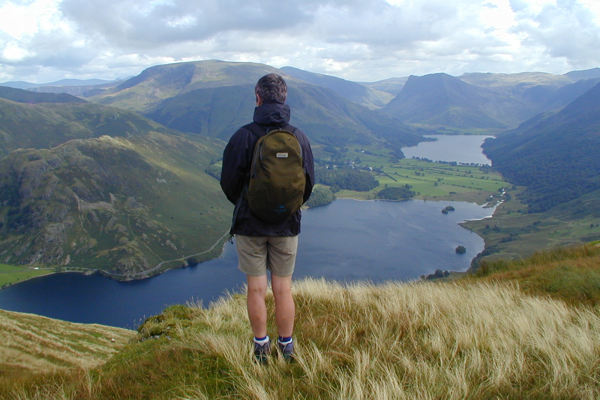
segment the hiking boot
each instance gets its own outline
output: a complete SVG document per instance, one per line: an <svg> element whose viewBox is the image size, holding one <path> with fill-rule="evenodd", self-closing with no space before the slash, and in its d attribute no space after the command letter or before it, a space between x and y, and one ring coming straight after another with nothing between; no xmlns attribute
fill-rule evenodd
<svg viewBox="0 0 600 400"><path fill-rule="evenodd" d="M267 365L268 363L268 358L270 354L271 350L270 344L270 340L265 341L267 342L262 343L258 343L254 340L254 353L255 361L260 364Z"/></svg>
<svg viewBox="0 0 600 400"><path fill-rule="evenodd" d="M285 361L290 362L294 361L294 344L292 339L288 342L282 343L279 339L277 342L280 353Z"/></svg>

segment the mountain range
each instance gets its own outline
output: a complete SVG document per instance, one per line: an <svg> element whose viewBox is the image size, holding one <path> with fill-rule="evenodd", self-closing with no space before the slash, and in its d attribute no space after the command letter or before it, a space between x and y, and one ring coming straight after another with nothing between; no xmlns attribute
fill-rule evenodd
<svg viewBox="0 0 600 400"><path fill-rule="evenodd" d="M253 87L260 77L271 72L283 72L265 65L246 63L233 63L213 60L201 62L173 64L153 67L111 89L88 98L95 103L113 106L139 112L164 126L186 132L202 134L227 140L237 128L251 120L254 107ZM284 72L289 88L288 102L292 109L292 123L306 131L310 138L320 143L341 146L353 143L366 144L380 142L392 147L401 155L401 146L414 145L422 140L421 134L428 131L411 127L376 110L372 110L328 88L300 80ZM363 92L351 97L355 100L366 96ZM354 88L364 87L355 83ZM344 94L350 95L351 89Z"/></svg>
<svg viewBox="0 0 600 400"><path fill-rule="evenodd" d="M254 104L253 86L259 77L270 72L282 73L288 82L293 124L300 126L311 139L318 160L329 155L323 150L365 145L390 149L400 159L402 147L419 143L427 133L501 133L485 147L495 166L512 182L529 185L528 197L532 211L542 210L596 188L598 167L589 149L597 149L598 86L600 70L578 71L563 75L534 73L514 74L468 74L458 77L442 74L392 79L380 82L358 83L287 67L278 69L266 65L212 60L155 66L130 79L91 85L86 82L75 86L45 85L28 90L0 87L0 232L0 262L98 269L117 279L136 279L215 256L228 228L231 208L218 185L219 159L226 140L240 126L251 120ZM565 154L573 161L572 168L554 168ZM546 196L554 181L564 196ZM502 134L506 128L517 128Z"/></svg>
<svg viewBox="0 0 600 400"><path fill-rule="evenodd" d="M406 137L401 140L415 141L409 137L415 127L448 130L458 133L479 133L483 130L499 132L507 128L516 128L519 124L540 113L558 110L573 101L600 81L600 68L583 71L573 71L563 75L532 72L513 74L472 73L456 77L445 74L433 74L419 77L393 78L378 82L359 83L289 67L278 69L262 64L211 61L179 63L152 67L129 79L92 85L93 81L60 81L45 85L35 85L24 82L6 82L9 87L29 87L29 91L70 93L94 103L113 106L141 113L160 123L175 129L226 139L239 124L248 120L252 113L252 96L243 85L253 85L260 76L270 72L283 73L290 85L290 101L308 96L311 104L300 101L296 102L293 117L298 125L309 126L320 137L330 136L322 127L328 125L328 131L353 131L359 136L370 136L370 130L385 132L396 130ZM364 127L364 115L371 116L370 120L381 121L380 126ZM213 115L210 110L220 110L221 115ZM399 120L410 125L397 125Z"/></svg>

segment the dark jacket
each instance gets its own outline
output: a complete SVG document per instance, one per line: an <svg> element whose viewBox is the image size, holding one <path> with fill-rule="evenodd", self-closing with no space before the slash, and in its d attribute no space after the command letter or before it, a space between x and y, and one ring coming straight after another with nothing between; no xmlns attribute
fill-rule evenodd
<svg viewBox="0 0 600 400"><path fill-rule="evenodd" d="M236 205L231 233L249 236L294 236L300 233L301 210L299 210L284 222L276 224L270 224L260 220L252 214L242 193L249 178L251 162L254 148L259 136L251 132L248 124L236 131L230 139L224 151L221 179L221 186L229 201ZM263 128L260 133L262 137L269 130L276 128L284 128L293 132L299 141L302 148L304 166L306 177L306 186L304 196L305 203L311 195L315 179L313 155L308 139L304 133L298 129L289 125L290 115L290 107L284 104L269 102L255 108L253 120Z"/></svg>

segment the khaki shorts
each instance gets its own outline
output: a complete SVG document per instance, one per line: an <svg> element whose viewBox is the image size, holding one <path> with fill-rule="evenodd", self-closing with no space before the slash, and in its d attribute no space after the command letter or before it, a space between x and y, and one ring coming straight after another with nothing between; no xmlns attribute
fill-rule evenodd
<svg viewBox="0 0 600 400"><path fill-rule="evenodd" d="M280 237L260 237L237 235L235 237L239 263L238 268L247 275L254 276L261 276L266 274L268 269L273 274L277 276L284 277L292 275L294 271L298 242L298 236Z"/></svg>

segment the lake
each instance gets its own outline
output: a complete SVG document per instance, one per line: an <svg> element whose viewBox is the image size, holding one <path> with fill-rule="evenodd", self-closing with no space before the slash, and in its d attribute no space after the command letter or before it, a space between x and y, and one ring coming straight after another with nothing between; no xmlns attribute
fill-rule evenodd
<svg viewBox="0 0 600 400"><path fill-rule="evenodd" d="M492 163L482 152L481 145L485 140L492 136L466 135L429 135L425 137L437 139L436 141L422 142L416 146L401 148L406 158L418 157L428 159L433 161L456 162L465 163L486 164L491 165Z"/></svg>
<svg viewBox="0 0 600 400"><path fill-rule="evenodd" d="M466 270L477 253L483 250L483 240L476 234L458 225L461 221L491 217L493 210L470 203L443 201L439 202L415 200L400 202L346 200L337 200L329 205L304 211L295 278L320 277L342 281L366 280L376 282L391 280L414 280L437 269L461 271ZM119 282L98 275L86 276L74 273L56 274L31 280L0 290L0 309L26 312L69 321L135 328L147 317L159 313L168 305L201 300L205 306L222 296L226 291L240 291L246 277L237 270L237 259L234 245L226 243L221 257L192 267L172 270L155 277L139 281ZM482 150L473 142L472 147L462 147L465 154ZM440 210L451 204L457 210L443 215ZM459 245L466 247L467 253L458 255L454 250Z"/></svg>

